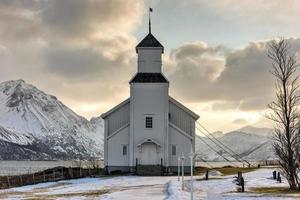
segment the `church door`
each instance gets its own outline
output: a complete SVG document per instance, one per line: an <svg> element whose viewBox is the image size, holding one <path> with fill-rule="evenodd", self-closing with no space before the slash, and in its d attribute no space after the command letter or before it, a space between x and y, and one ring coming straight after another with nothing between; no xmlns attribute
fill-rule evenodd
<svg viewBox="0 0 300 200"><path fill-rule="evenodd" d="M158 161L157 145L153 143L144 143L142 146L141 165L155 165L159 164Z"/></svg>

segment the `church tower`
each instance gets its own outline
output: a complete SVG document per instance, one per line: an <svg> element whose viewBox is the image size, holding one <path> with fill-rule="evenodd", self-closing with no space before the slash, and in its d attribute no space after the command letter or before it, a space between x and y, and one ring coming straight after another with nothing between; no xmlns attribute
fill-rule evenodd
<svg viewBox="0 0 300 200"><path fill-rule="evenodd" d="M169 82L162 73L162 55L164 51L164 48L158 40L151 34L151 25L149 20L149 34L136 46L137 60L137 72L130 82L130 124L133 124L130 128L130 140L129 144L131 153L130 162L131 166L135 166L137 163L143 165L161 165L168 166L168 147L168 135L169 91Z"/></svg>
<svg viewBox="0 0 300 200"><path fill-rule="evenodd" d="M200 117L182 104L169 96L169 82L162 72L162 55L164 52L164 48L160 42L155 38L151 32L151 22L149 17L149 32L145 38L136 46L137 60L137 72L129 82L130 86L130 97L101 115L104 120L104 163L109 174L114 171L133 172L144 175L159 175L177 171L177 167L178 157L182 154L186 155L190 152L191 148L195 149L195 122ZM190 162L186 158L184 164L184 170L188 173Z"/></svg>

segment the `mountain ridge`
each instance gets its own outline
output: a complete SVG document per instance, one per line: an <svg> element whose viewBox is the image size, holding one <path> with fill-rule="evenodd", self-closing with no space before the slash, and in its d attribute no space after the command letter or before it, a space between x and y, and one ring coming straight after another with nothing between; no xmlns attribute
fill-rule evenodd
<svg viewBox="0 0 300 200"><path fill-rule="evenodd" d="M21 80L13 80L0 83L0 160L10 160L23 159L34 160L73 159L94 157L103 158L103 144L104 143L103 132L104 126L102 117L94 117L89 120L77 114L61 102L57 97L46 93L20 79ZM216 130L212 135L244 158L251 160L257 160L274 159L271 148L272 143L269 137L272 129L264 128L259 128L251 126L246 126L239 129L225 133ZM221 159L219 155L211 150L202 140L204 140L221 153L227 155L221 149L207 138L196 135L196 150L205 160L220 161Z"/></svg>
<svg viewBox="0 0 300 200"><path fill-rule="evenodd" d="M62 159L83 157L103 157L103 132L96 128L103 126L102 121L98 119L97 123L92 122L77 114L52 95L47 94L32 85L27 83L23 80L17 80L15 81L8 81L0 83L0 126L2 127L0 135L0 140L8 145L12 146L13 144L18 145L21 149L28 145L34 145L36 149L36 155L42 155L47 154L46 159ZM7 140L7 132L16 139L16 135L25 138L29 138L33 144L20 144L20 141ZM9 155L0 155L0 158L3 157L9 158ZM11 155L13 160L13 155Z"/></svg>

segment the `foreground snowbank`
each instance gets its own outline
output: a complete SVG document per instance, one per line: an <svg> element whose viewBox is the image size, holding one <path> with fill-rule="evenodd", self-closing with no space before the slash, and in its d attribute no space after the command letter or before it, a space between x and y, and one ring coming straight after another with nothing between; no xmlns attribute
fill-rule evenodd
<svg viewBox="0 0 300 200"><path fill-rule="evenodd" d="M0 190L0 199L57 199L89 199L112 200L116 199L125 200L185 200L191 199L189 191L190 185L189 177L185 177L185 190L181 191L181 182L178 182L176 176L170 177L151 177L129 176L120 176L118 177L88 178L47 183L21 187L4 190ZM282 183L278 183L271 178L273 169L259 169L259 170L244 174L246 185L246 193L237 193L233 175L229 176L217 176L210 180L205 181L196 177L197 181L194 181L194 199L213 200L272 200L291 200L300 199L300 195L291 195L283 194L279 195L261 194L256 194L248 191L253 187L287 187L288 185L284 177Z"/></svg>
<svg viewBox="0 0 300 200"><path fill-rule="evenodd" d="M168 198L167 196L166 200L180 200L178 199L186 200L190 199L190 193L186 191L182 191L181 188L181 182L175 181L173 180L168 182L166 188L167 188Z"/></svg>

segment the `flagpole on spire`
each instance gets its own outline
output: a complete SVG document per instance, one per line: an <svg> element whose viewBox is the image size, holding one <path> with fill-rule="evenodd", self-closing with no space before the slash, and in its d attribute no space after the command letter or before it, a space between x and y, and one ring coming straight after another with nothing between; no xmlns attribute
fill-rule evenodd
<svg viewBox="0 0 300 200"><path fill-rule="evenodd" d="M153 10L150 6L149 8L149 33L151 33L151 13Z"/></svg>

